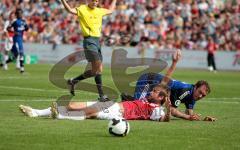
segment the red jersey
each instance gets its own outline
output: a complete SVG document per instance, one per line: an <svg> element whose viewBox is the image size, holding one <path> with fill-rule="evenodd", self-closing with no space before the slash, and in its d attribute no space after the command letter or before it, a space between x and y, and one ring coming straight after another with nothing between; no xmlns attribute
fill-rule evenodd
<svg viewBox="0 0 240 150"><path fill-rule="evenodd" d="M208 53L213 54L214 54L214 53L217 49L217 44L213 43L208 43L207 47Z"/></svg>
<svg viewBox="0 0 240 150"><path fill-rule="evenodd" d="M161 117L161 116L165 115L164 110L163 112L163 107L159 107L159 105L152 103L150 103L145 100L136 100L134 101L128 101L122 102L123 108L124 108L124 112L123 117L128 120L156 120L158 121Z"/></svg>

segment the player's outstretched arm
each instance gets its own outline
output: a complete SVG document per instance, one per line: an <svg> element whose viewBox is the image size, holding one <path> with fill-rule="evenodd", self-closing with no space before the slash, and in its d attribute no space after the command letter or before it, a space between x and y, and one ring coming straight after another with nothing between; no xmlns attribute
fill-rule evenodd
<svg viewBox="0 0 240 150"><path fill-rule="evenodd" d="M67 0L61 0L62 3L65 8L68 12L72 14L77 15L77 12L75 8L71 8L66 1Z"/></svg>
<svg viewBox="0 0 240 150"><path fill-rule="evenodd" d="M177 63L180 59L182 54L181 55L181 50L180 49L176 50L177 51L173 54L172 59L172 63L168 70L167 71L162 81L161 80L161 84L168 84L169 81L172 76L172 75L176 68Z"/></svg>
<svg viewBox="0 0 240 150"><path fill-rule="evenodd" d="M112 14L115 10L116 8L116 4L117 0L112 0L112 2L110 6L106 15Z"/></svg>
<svg viewBox="0 0 240 150"><path fill-rule="evenodd" d="M176 117L181 118L192 121L195 120L197 121L200 120L200 116L199 116L196 114L190 115L183 113L175 108L173 107L171 107L171 114Z"/></svg>

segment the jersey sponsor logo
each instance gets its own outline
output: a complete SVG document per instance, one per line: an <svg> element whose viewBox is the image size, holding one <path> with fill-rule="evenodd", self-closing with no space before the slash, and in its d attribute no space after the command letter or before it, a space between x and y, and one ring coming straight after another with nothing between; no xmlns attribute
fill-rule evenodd
<svg viewBox="0 0 240 150"><path fill-rule="evenodd" d="M179 97L180 100L184 99L186 96L190 94L190 91L187 91L185 92L180 96Z"/></svg>
<svg viewBox="0 0 240 150"><path fill-rule="evenodd" d="M146 84L144 88L140 97L140 99L145 98L147 94L147 92L149 89L149 84Z"/></svg>
<svg viewBox="0 0 240 150"><path fill-rule="evenodd" d="M175 102L175 106L179 106L181 102L180 100L176 100Z"/></svg>
<svg viewBox="0 0 240 150"><path fill-rule="evenodd" d="M21 31L25 30L25 27L23 26L21 26L17 28L19 29L17 30Z"/></svg>

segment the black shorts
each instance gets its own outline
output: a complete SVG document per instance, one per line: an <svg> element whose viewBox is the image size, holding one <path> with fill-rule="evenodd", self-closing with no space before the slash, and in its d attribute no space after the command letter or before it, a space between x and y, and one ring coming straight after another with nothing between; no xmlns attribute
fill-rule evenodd
<svg viewBox="0 0 240 150"><path fill-rule="evenodd" d="M89 63L90 62L99 61L99 60L101 61L103 60L101 51L101 47L99 39L99 37L84 37L83 45L84 49L85 56Z"/></svg>

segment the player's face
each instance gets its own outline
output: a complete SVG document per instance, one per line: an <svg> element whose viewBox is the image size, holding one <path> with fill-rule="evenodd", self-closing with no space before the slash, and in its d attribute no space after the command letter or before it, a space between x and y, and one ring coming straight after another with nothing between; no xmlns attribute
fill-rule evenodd
<svg viewBox="0 0 240 150"><path fill-rule="evenodd" d="M207 87L204 85L200 86L199 88L195 88L194 90L193 97L195 100L199 100L205 97L208 93Z"/></svg>
<svg viewBox="0 0 240 150"><path fill-rule="evenodd" d="M90 8L94 8L98 6L99 4L99 0L90 0L90 3L89 4Z"/></svg>
<svg viewBox="0 0 240 150"><path fill-rule="evenodd" d="M153 88L153 89L150 93L150 98L159 103L163 100L163 96L159 96L159 93L163 90L159 88Z"/></svg>
<svg viewBox="0 0 240 150"><path fill-rule="evenodd" d="M22 12L20 11L16 13L16 17L18 18L22 18Z"/></svg>

